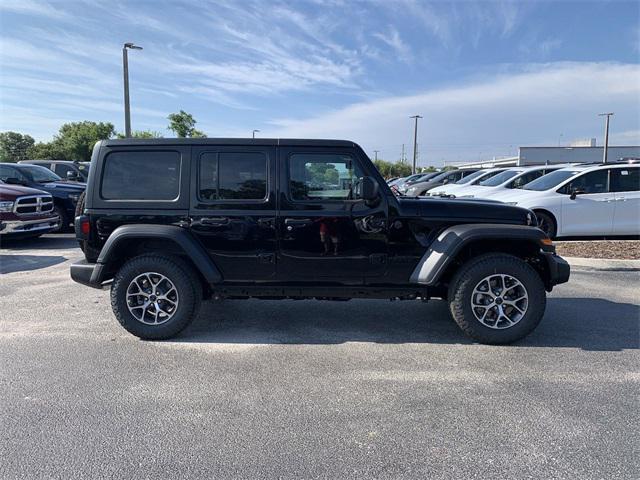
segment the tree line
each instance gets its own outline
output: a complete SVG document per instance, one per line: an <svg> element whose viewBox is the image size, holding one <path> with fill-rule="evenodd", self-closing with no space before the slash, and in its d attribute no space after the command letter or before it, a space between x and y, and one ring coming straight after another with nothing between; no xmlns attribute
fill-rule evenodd
<svg viewBox="0 0 640 480"><path fill-rule="evenodd" d="M124 134L115 131L113 123L107 122L82 121L66 123L61 126L57 134L48 142L36 142L31 135L10 131L0 133L0 162L17 162L23 160L50 159L60 159L78 161L90 161L93 147L97 141L113 138L125 138ZM181 110L168 116L169 124L167 128L180 138L202 138L206 136L203 132L194 128L197 122L192 115ZM162 138L162 133L150 130L132 131L132 138Z"/></svg>

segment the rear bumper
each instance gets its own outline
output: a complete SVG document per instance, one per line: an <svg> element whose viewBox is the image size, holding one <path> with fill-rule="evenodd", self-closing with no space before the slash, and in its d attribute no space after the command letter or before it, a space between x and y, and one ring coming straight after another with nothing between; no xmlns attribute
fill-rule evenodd
<svg viewBox="0 0 640 480"><path fill-rule="evenodd" d="M94 288L101 289L103 286L103 265L96 263L90 263L85 260L81 260L72 264L70 268L70 275L73 281Z"/></svg>
<svg viewBox="0 0 640 480"><path fill-rule="evenodd" d="M2 235L9 235L40 234L45 233L53 229L58 226L60 220L58 216L53 217L27 220L3 221L4 227L1 231Z"/></svg>
<svg viewBox="0 0 640 480"><path fill-rule="evenodd" d="M570 275L570 265L564 259L552 252L543 252L544 258L545 258L549 274L548 285L549 289L555 285L568 282Z"/></svg>

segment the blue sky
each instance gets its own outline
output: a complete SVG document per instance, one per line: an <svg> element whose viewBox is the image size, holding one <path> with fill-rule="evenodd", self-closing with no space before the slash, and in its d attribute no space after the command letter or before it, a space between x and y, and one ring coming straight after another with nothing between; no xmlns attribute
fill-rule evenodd
<svg viewBox="0 0 640 480"><path fill-rule="evenodd" d="M520 145L555 145L593 136L602 141L602 120L596 113L612 110L611 143L640 145L640 7L638 2L457 2L318 0L284 2L249 0L161 2L3 0L0 4L0 130L20 131L48 141L63 122L84 120L109 121L123 131L121 45L128 40L145 48L130 54L132 121L133 129L153 129L168 136L166 116L182 108L193 114L208 136L249 136L254 128L264 137L348 138L357 141L373 156L374 149L385 159L398 160L404 142L409 152L413 133L411 114L424 115L419 127L420 163L426 165L515 154Z"/></svg>

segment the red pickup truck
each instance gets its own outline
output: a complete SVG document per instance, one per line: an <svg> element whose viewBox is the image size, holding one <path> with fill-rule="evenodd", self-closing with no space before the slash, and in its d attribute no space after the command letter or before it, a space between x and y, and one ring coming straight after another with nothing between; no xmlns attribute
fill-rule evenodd
<svg viewBox="0 0 640 480"><path fill-rule="evenodd" d="M14 237L35 237L48 232L58 226L59 218L53 211L54 205L52 196L40 190L16 185L11 185L0 182L0 234L1 238Z"/></svg>

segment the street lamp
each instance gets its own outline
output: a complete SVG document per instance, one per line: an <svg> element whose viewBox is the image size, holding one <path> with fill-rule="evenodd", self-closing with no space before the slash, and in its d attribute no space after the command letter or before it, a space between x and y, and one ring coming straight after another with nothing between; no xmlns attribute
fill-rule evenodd
<svg viewBox="0 0 640 480"><path fill-rule="evenodd" d="M610 116L614 115L615 114L611 112L612 113L602 113L597 115L600 116L604 116L606 117L605 124L605 137L604 142L603 159L603 163L607 163L608 157L608 149L609 127L609 122Z"/></svg>
<svg viewBox="0 0 640 480"><path fill-rule="evenodd" d="M124 97L125 119L125 137L131 137L130 112L129 87L128 68L128 49L142 50L142 47L134 45L133 43L128 42L124 43L123 50L123 64L124 86Z"/></svg>
<svg viewBox="0 0 640 480"><path fill-rule="evenodd" d="M256 129L255 128L252 132L252 138L256 139L255 138L255 134L260 132L260 130Z"/></svg>
<svg viewBox="0 0 640 480"><path fill-rule="evenodd" d="M379 150L374 150L375 160L376 162L378 159L378 154Z"/></svg>
<svg viewBox="0 0 640 480"><path fill-rule="evenodd" d="M412 174L416 173L417 148L417 129L418 119L423 118L423 117L419 115L416 115L409 117L415 119L414 136L414 142L413 159Z"/></svg>

